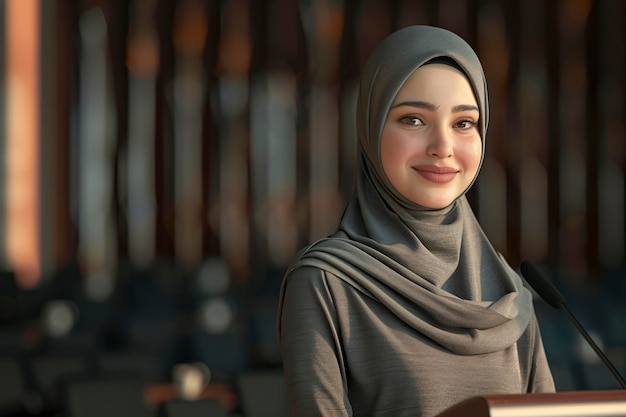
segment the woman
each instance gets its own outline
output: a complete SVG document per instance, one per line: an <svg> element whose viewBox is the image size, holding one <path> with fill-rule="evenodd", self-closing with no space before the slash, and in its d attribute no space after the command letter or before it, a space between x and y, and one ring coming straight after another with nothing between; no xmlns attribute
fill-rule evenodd
<svg viewBox="0 0 626 417"><path fill-rule="evenodd" d="M448 30L426 26L410 26L391 34L376 48L363 68L357 106L357 127L360 156L355 189L335 234L302 250L287 271L282 285L277 326L292 412L296 416L434 416L462 400L479 395L503 393L553 392L554 384L544 352L530 294L519 277L487 240L464 195L475 181L483 161L489 113L486 83L479 59L465 41Z"/></svg>

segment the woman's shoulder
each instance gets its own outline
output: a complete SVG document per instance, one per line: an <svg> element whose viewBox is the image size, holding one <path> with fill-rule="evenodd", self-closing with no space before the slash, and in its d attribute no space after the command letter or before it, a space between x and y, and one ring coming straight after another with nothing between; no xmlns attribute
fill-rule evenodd
<svg viewBox="0 0 626 417"><path fill-rule="evenodd" d="M343 242L350 241L350 236L343 230L340 229L335 232L325 237L320 238L313 241L304 247L299 250L298 255L302 255L310 251L320 249L325 247L329 245L331 246L335 245L339 241Z"/></svg>
<svg viewBox="0 0 626 417"><path fill-rule="evenodd" d="M327 271L312 265L298 265L296 264L291 266L289 270L285 273L285 278L293 279L297 279L316 280L323 279L327 273Z"/></svg>
<svg viewBox="0 0 626 417"><path fill-rule="evenodd" d="M318 250L320 246L324 246L327 239L321 239L301 249L293 259L285 271L282 284L285 288L288 282L291 287L296 286L302 288L307 288L311 289L315 287L320 288L326 288L328 285L328 281L335 281L336 276L332 268L329 268L327 263L318 260L310 258L307 254L312 251Z"/></svg>
<svg viewBox="0 0 626 417"><path fill-rule="evenodd" d="M347 241L347 235L342 232L338 232L334 234L323 238L321 238L316 240L298 250L292 259L287 269L287 273L289 273L296 268L300 267L304 258L306 258L309 253L317 251L324 251L324 248L335 245L333 243L340 240Z"/></svg>

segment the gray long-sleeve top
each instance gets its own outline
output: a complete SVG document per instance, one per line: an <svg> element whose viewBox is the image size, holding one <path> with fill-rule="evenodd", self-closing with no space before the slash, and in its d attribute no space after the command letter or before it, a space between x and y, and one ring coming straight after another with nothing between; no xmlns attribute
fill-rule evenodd
<svg viewBox="0 0 626 417"><path fill-rule="evenodd" d="M429 339L406 324L379 302L328 272L312 267L300 267L291 272L285 284L280 320L280 341L291 408L294 417L332 416L421 417L434 416L465 399L481 395L508 393L553 392L555 387L545 355L537 321L534 312L527 328L517 342L505 349L491 353L464 355L453 353Z"/></svg>

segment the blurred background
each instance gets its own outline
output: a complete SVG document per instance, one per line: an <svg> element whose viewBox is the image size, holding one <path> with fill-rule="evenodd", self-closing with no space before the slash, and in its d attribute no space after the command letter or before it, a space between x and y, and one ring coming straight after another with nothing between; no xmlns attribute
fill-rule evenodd
<svg viewBox="0 0 626 417"><path fill-rule="evenodd" d="M626 151L625 146L626 117L626 4L619 0L83 0L0 0L0 262L0 415L97 416L96 410L123 413L114 407L133 404L152 415L179 401L214 401L226 414L239 416L286 415L275 326L276 307L283 270L299 248L334 231L352 185L356 141L353 123L359 68L377 42L394 30L412 24L433 24L457 32L475 48L484 65L490 92L491 116L484 169L469 198L489 238L516 269L524 259L536 263L564 294L568 306L624 375L626 368ZM615 380L561 312L536 299L547 354L560 390L619 388Z"/></svg>

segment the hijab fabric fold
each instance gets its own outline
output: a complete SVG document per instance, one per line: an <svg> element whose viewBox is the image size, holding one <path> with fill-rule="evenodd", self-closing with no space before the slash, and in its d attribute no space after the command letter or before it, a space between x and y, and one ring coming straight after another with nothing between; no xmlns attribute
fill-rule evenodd
<svg viewBox="0 0 626 417"><path fill-rule="evenodd" d="M357 131L360 157L354 192L342 217L336 233L302 250L285 275L279 303L278 335L280 339L280 311L284 289L292 270L302 266L313 266L331 273L363 294L386 306L389 311L414 329L454 353L469 355L489 353L506 348L515 343L527 328L532 312L532 297L519 276L490 244L463 193L450 206L435 210L419 206L409 201L396 191L384 174L380 153L381 134L390 106L400 88L413 71L435 59L448 58L464 72L472 87L480 112L479 126L484 150L489 116L487 88L482 66L474 51L461 37L444 29L422 25L406 27L390 35L377 46L363 68L357 104Z"/></svg>

